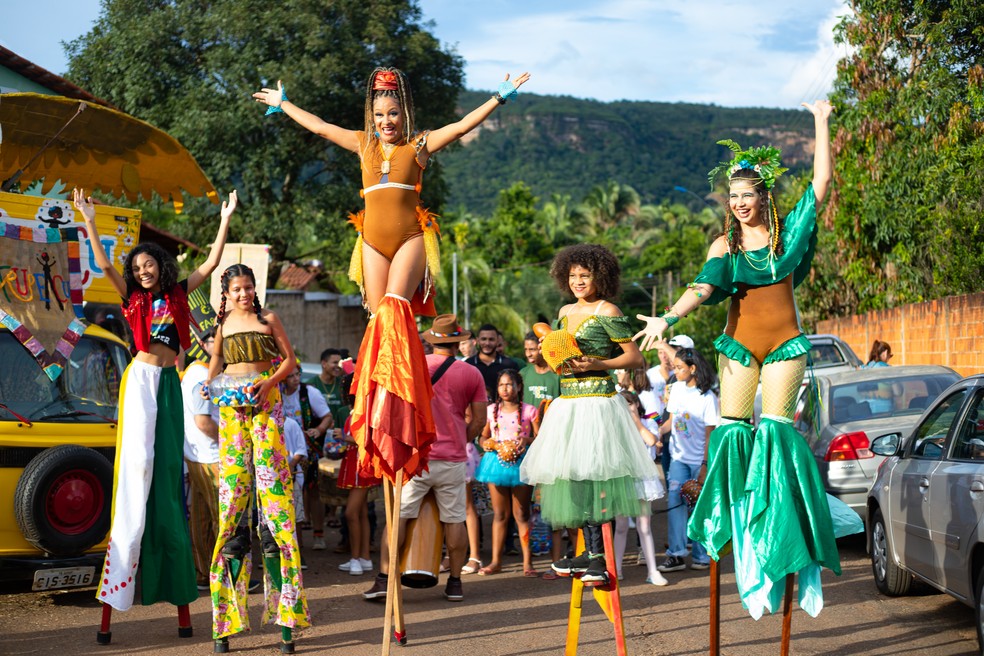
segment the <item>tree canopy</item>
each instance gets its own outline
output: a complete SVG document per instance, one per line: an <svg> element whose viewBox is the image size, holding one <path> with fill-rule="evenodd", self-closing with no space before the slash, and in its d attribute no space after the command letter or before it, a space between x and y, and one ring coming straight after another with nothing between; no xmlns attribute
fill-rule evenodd
<svg viewBox="0 0 984 656"><path fill-rule="evenodd" d="M363 129L365 82L375 66L395 66L406 72L414 92L417 124L424 129L455 121L455 103L462 84L461 57L442 45L427 29L415 2L403 0L278 1L250 0L105 0L101 14L91 31L69 44L69 79L129 113L168 131L190 150L221 193L237 187L241 206L232 225L235 239L271 244L275 259L314 255L343 270L355 237L346 223L347 214L361 208L358 158L299 127L281 113L268 117L250 95L263 86L273 86L281 79L291 100L328 121L350 129ZM439 164L429 170L424 199L433 207L441 206L445 192ZM184 236L209 234L203 214L215 214L201 205L189 207L188 218L196 225L173 228Z"/></svg>
<svg viewBox="0 0 984 656"><path fill-rule="evenodd" d="M822 234L805 310L815 317L834 316L980 290L984 281L984 70L984 7L981 3L901 0L852 0L853 12L837 27L837 38L851 47L851 54L840 62L833 101L838 109L834 143L835 181L824 219L830 232Z"/></svg>

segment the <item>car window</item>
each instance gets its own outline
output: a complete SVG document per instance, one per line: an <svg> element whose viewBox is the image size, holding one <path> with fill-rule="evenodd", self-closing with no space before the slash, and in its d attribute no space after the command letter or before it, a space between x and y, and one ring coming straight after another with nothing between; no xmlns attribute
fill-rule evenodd
<svg viewBox="0 0 984 656"><path fill-rule="evenodd" d="M954 382L954 377L942 375L934 375L919 377L891 377L891 368L885 368L887 374L877 380L869 380L835 386L831 391L831 423L835 424L877 417L883 417L910 414L919 415L945 389Z"/></svg>
<svg viewBox="0 0 984 656"><path fill-rule="evenodd" d="M946 437L969 391L965 388L952 394L941 402L922 423L917 426L907 445L906 456L917 458L937 460L942 459Z"/></svg>
<svg viewBox="0 0 984 656"><path fill-rule="evenodd" d="M968 412L961 422L955 438L951 455L952 459L969 460L984 460L984 406L984 390L977 390L970 403Z"/></svg>
<svg viewBox="0 0 984 656"><path fill-rule="evenodd" d="M836 364L843 364L845 361L839 350L833 344L814 344L811 349L810 354L810 358L814 366L822 366Z"/></svg>

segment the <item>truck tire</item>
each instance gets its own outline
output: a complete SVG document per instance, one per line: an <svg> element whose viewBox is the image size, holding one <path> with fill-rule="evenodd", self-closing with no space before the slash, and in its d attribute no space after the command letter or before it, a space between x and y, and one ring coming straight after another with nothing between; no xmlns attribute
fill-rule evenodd
<svg viewBox="0 0 984 656"><path fill-rule="evenodd" d="M14 497L15 519L26 541L48 554L55 556L77 556L102 541L109 531L113 477L113 465L101 454L91 449L76 445L60 445L45 450L32 459L25 468L17 484Z"/></svg>

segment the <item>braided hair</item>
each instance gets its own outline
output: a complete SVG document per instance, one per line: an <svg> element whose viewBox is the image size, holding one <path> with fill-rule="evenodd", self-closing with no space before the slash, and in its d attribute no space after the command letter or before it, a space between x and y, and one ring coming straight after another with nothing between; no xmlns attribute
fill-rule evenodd
<svg viewBox="0 0 984 656"><path fill-rule="evenodd" d="M759 215L766 224L770 234L770 242L774 255L781 256L784 252L784 247L781 236L785 221L785 217L780 216L771 190L767 189L759 173L752 169L740 168L731 175L730 181L741 180L751 182L753 187L759 195ZM723 235L727 240L729 253L733 255L738 254L741 248L742 224L731 214L730 203L726 206L726 214Z"/></svg>
<svg viewBox="0 0 984 656"><path fill-rule="evenodd" d="M392 98L398 103L403 114L403 141L408 142L415 131L414 110L412 93L406 75L401 71L395 68L383 67L376 67L367 79L364 116L366 139L366 145L363 160L366 152L370 152L378 140L375 129L375 124L373 116L373 105L378 98L387 97ZM396 89L373 89L378 73L391 74L395 75Z"/></svg>
<svg viewBox="0 0 984 656"><path fill-rule="evenodd" d="M139 283L133 273L132 267L135 257L141 254L145 254L157 261L159 272L158 283L162 292L170 292L178 282L178 270L176 260L158 244L151 242L142 242L132 249L127 256L123 268L123 277L126 288L127 299L136 291L143 291L143 287Z"/></svg>
<svg viewBox="0 0 984 656"><path fill-rule="evenodd" d="M232 278L236 277L245 276L249 278L253 284L255 289L256 281L255 276L251 268L243 264L233 264L226 269L221 275L221 286L222 296L218 316L218 324L222 325L227 316L226 307L226 295L229 290L229 283ZM254 291L253 305L258 321L265 326L268 322L262 317L262 307L258 297Z"/></svg>
<svg viewBox="0 0 984 656"><path fill-rule="evenodd" d="M514 369L504 369L499 372L499 377L495 379L495 404L492 410L492 437L497 439L497 435L499 431L499 406L502 402L502 398L499 394L499 382L503 377L507 377L512 381L513 387L516 391L517 402L519 405L520 419L522 419L523 405L523 377Z"/></svg>

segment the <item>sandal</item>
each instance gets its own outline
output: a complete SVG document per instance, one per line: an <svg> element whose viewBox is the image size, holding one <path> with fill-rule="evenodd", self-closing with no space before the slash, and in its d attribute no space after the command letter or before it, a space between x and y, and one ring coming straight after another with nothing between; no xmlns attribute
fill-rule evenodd
<svg viewBox="0 0 984 656"><path fill-rule="evenodd" d="M473 558L469 558L465 566L463 566L461 570L461 574L474 574L478 572L484 566L480 560ZM476 565L472 565L473 562Z"/></svg>
<svg viewBox="0 0 984 656"><path fill-rule="evenodd" d="M483 576L487 576L497 574L501 572L501 565L494 568L491 565L480 568L478 571L478 575Z"/></svg>
<svg viewBox="0 0 984 656"><path fill-rule="evenodd" d="M439 569L439 573L446 573L450 571L450 563L449 559L446 555L442 560Z"/></svg>
<svg viewBox="0 0 984 656"><path fill-rule="evenodd" d="M524 570L523 575L525 577L533 578L537 578L541 575L537 570L533 569Z"/></svg>
<svg viewBox="0 0 984 656"><path fill-rule="evenodd" d="M540 578L544 580L556 580L561 577L551 569L547 569Z"/></svg>

